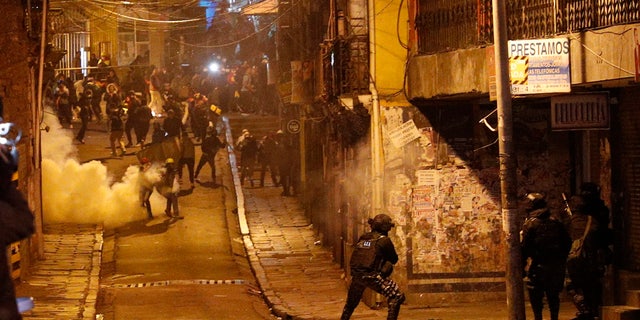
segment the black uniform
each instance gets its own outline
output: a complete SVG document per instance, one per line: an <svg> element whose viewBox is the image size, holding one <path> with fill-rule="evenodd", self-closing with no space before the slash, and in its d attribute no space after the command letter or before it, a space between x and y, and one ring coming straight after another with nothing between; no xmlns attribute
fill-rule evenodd
<svg viewBox="0 0 640 320"><path fill-rule="evenodd" d="M526 267L527 259L531 259L527 274L527 286L529 297L535 320L542 320L543 301L545 296L549 305L551 320L558 320L560 302L559 295L564 286L565 268L566 259L571 246L571 239L564 225L559 221L552 217L545 201L541 198L535 198L538 194L531 194L533 204L529 210L529 216L525 222L522 231L522 240L521 244L523 263Z"/></svg>
<svg viewBox="0 0 640 320"><path fill-rule="evenodd" d="M25 198L20 191L17 190L15 185L11 180L12 175L17 169L16 164L12 163L11 156L7 151L6 146L0 146L0 150L3 154L0 160L0 243L4 251L11 243L27 238L34 232L34 218ZM0 319L16 320L22 319L17 309L14 284L9 267L8 258L4 252L0 256ZM6 163L4 159L10 159Z"/></svg>
<svg viewBox="0 0 640 320"><path fill-rule="evenodd" d="M397 319L401 305L405 301L405 296L400 290L396 282L388 278L391 274L393 270L393 266L398 260L398 256L391 240L388 236L388 232L394 225L391 221L390 217L384 214L380 214L368 221L373 231L364 234L360 238L350 262L352 279L349 289L346 303L341 316L341 320L348 320L359 303L365 289L369 288L385 296L388 301L388 320L393 320ZM375 249L374 256L369 258L366 253L362 254L356 249L359 247L365 247L369 245Z"/></svg>

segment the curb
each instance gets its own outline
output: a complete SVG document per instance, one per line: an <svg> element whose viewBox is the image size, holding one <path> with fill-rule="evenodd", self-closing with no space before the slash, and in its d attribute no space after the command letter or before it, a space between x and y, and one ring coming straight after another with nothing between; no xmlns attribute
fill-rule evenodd
<svg viewBox="0 0 640 320"><path fill-rule="evenodd" d="M89 276L89 282L87 295L85 299L85 304L82 316L83 319L95 319L96 317L97 298L99 290L101 268L104 239L104 228L101 224L96 226L94 247L92 253L92 267Z"/></svg>
<svg viewBox="0 0 640 320"><path fill-rule="evenodd" d="M244 194L240 180L235 151L233 146L234 142L233 137L229 123L228 118L223 116L222 119L225 125L225 132L229 162L231 168L232 178L236 195L237 214L244 246L249 261L249 265L255 277L262 292L262 296L268 306L272 310L272 314L282 319L291 320L295 320L299 318L290 314L290 311L283 309L279 299L274 293L270 285L265 272L260 262L251 237L246 217L245 200Z"/></svg>

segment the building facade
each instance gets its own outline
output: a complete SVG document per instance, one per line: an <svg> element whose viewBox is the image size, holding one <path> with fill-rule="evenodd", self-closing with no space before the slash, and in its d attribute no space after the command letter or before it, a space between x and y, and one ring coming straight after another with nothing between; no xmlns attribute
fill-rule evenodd
<svg viewBox="0 0 640 320"><path fill-rule="evenodd" d="M322 145L305 153L305 186L323 186L321 193L306 187L305 199L310 217L340 263L346 267L351 245L367 227L366 219L382 210L391 215L397 224L392 236L401 255L395 274L413 303L436 304L450 297L457 301L490 299L504 296L507 257L501 208L500 168L495 93L495 68L491 1L344 1L331 1L334 12L328 20L329 32L320 49L317 100L306 108L304 145ZM567 220L561 195L574 195L582 181L600 184L603 198L611 210L612 227L616 235L614 264L607 273L607 304L622 303L625 290L632 287L638 272L638 227L636 165L637 150L638 42L639 5L637 1L541 1L509 1L507 5L509 45L513 47L510 57L513 120L518 196L530 192L544 192L555 215ZM375 202L379 191L383 200L382 208ZM525 213L520 210L518 220L523 221ZM375 190L382 180L382 191Z"/></svg>

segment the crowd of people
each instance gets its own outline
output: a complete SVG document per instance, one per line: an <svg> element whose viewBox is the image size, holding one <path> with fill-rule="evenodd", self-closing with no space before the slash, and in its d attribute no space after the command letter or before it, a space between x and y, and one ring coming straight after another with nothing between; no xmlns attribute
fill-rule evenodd
<svg viewBox="0 0 640 320"><path fill-rule="evenodd" d="M279 101L275 90L270 90L267 79L267 61L262 54L249 61L231 63L219 56L215 57L218 67L214 70L204 66L190 67L183 66L170 69L148 65L148 55L139 57L130 66L112 67L109 56L105 54L99 59L93 53L87 76L83 74L80 69L71 71L68 75L63 73L56 75L53 85L47 88L45 92L61 124L72 129L74 120L79 120L83 124L87 121L104 121L103 111L108 113L112 105L120 103L123 107L126 98L132 99L130 93L135 92L139 104L150 108L153 117L161 117L171 108L176 109L176 105L188 105L192 115L190 126L195 132L198 139L202 140L205 134L203 120L205 111L212 103L224 112L237 112L259 114L277 114ZM139 120L143 123L148 116L145 109L140 120L134 110L129 110L128 118L135 118L127 126L128 133L134 128L133 124ZM145 141L144 130L141 130L138 142ZM82 143L82 133L77 140ZM121 71L127 71L125 76Z"/></svg>
<svg viewBox="0 0 640 320"><path fill-rule="evenodd" d="M581 185L579 194L567 201L565 211L570 219L566 222L552 214L543 195L539 193L529 193L526 198L528 205L527 210L528 216L522 228L521 243L525 282L535 320L543 320L543 304L546 298L551 320L558 320L560 305L560 294L565 287L577 310L576 317L572 320L594 320L600 317L599 312L603 302L602 291L602 281L607 267L612 261L612 253L609 247L614 242L609 223L609 210L601 198L599 185L588 182Z"/></svg>
<svg viewBox="0 0 640 320"><path fill-rule="evenodd" d="M278 130L274 133L269 133L258 140L248 129L243 129L241 135L237 138L235 149L240 152L240 182L244 185L246 180L251 187L255 187L256 183L255 171L259 171L259 186L264 188L267 171L269 172L271 180L274 186L278 187L282 187L282 196L295 196L297 192L298 188L297 172L299 168L295 149L287 137L282 130Z"/></svg>
<svg viewBox="0 0 640 320"><path fill-rule="evenodd" d="M152 190L171 190L165 186L173 182L165 176L172 175L181 181L186 166L191 189L200 181L199 175L204 166L209 164L211 171L211 185L217 186L214 158L218 150L227 144L219 138L219 117L224 112L237 112L263 115L277 113L277 101L270 96L276 95L275 90L267 90L266 62L261 54L258 60L232 64L216 56L220 68L216 70L201 68L190 69L183 67L169 71L165 68L148 66L148 58L142 57L133 62L122 81L107 56L97 59L94 54L89 72L86 76L75 70L68 76L60 74L55 77L55 86L48 91L48 97L62 126L71 129L77 121L81 125L75 130L75 142L84 144L88 123L93 122L103 124L109 133L110 157L123 157L131 147L143 149L168 140L176 140L181 153L176 159L168 158L162 169L164 186L153 183L145 183ZM247 181L254 187L253 172L260 170L260 186L264 186L265 175L268 170L274 185L283 187L282 196L295 195L297 187L291 173L296 167L292 157L275 157L275 154L291 154L291 145L280 131L269 134L258 140L244 131L235 147L241 156L242 181ZM168 200L166 211L167 216L174 217L178 215L177 199L174 192L161 192ZM150 217L149 190L142 190L141 202ZM195 148L199 144L202 151L201 159L196 163ZM141 163L141 171L150 169L149 163Z"/></svg>

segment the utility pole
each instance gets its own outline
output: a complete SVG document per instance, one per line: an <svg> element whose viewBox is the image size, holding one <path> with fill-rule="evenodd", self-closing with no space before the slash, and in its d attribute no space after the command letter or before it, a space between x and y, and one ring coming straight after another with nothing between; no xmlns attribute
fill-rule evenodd
<svg viewBox="0 0 640 320"><path fill-rule="evenodd" d="M506 278L507 308L510 320L525 320L524 299L524 289L522 277L522 265L519 238L519 229L517 215L517 191L516 158L513 146L513 126L508 57L508 39L506 27L506 17L505 0L492 0L492 8L495 52L496 70L497 102L500 174L502 215L503 219L503 231L506 236L507 259Z"/></svg>

